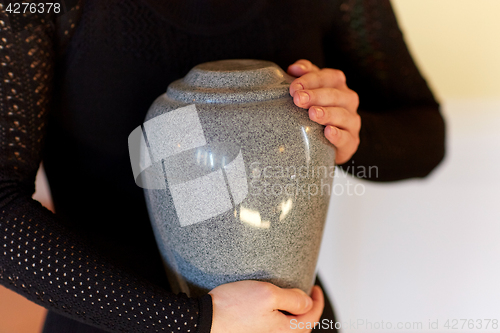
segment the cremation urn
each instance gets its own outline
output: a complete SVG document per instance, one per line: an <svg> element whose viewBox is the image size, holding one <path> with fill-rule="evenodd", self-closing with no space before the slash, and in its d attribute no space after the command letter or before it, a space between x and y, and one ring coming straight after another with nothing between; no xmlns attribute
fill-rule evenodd
<svg viewBox="0 0 500 333"><path fill-rule="evenodd" d="M335 152L334 148L323 136L324 127L311 121L306 110L295 106L288 90L293 78L272 62L255 60L226 60L206 63L196 66L183 78L170 84L167 91L153 102L143 125L132 132L128 139L133 171L138 185L144 188L150 218L173 290L197 297L219 285L239 280L253 279L271 282L281 287L297 287L309 293L314 281L317 260L332 187Z"/></svg>

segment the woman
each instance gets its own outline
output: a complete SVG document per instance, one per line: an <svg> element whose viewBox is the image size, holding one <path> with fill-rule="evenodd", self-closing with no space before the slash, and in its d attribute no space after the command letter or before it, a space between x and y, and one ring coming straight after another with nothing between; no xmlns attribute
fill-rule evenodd
<svg viewBox="0 0 500 333"><path fill-rule="evenodd" d="M35 14L7 12L7 3L2 3L0 40L1 54L0 231L3 241L0 257L0 277L2 284L50 310L44 332L149 332L164 331L187 332L278 332L297 331L289 321L294 318L303 323L318 321L323 308L323 298L320 288L315 288L310 298L299 291L281 289L263 282L245 281L220 286L198 299L172 294L166 281L149 222L142 192L134 183L128 158L127 137L142 122L150 104L172 81L185 75L194 65L208 61L233 58L253 58L274 61L298 78L291 85L290 92L296 104L307 109L312 120L326 125L325 135L337 148L337 163L354 166L378 166L378 182L425 176L442 160L444 152L444 125L438 106L407 50L388 1L361 1L319 0L312 2L291 1L109 0L87 0L75 4L63 3L61 13L48 13L47 7ZM36 171L43 158L57 214L50 213L31 198ZM326 311L323 318L333 319L333 313ZM295 314L287 316L277 309Z"/></svg>

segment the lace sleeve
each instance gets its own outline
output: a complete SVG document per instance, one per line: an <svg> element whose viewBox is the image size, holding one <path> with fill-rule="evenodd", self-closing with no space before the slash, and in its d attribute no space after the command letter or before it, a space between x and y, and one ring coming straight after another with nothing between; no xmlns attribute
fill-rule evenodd
<svg viewBox="0 0 500 333"><path fill-rule="evenodd" d="M428 86L415 64L406 46L389 1L353 0L339 1L340 10L336 12L333 29L325 41L328 67L340 64L340 68L345 72L349 87L358 93L360 100L359 114L362 120L362 126L360 134L360 145L356 154L341 167L359 177L377 181L391 181L414 177L425 177L443 160L445 143L445 131L444 122L439 110L439 106ZM364 172L371 169L372 173Z"/></svg>
<svg viewBox="0 0 500 333"><path fill-rule="evenodd" d="M56 216L32 199L35 178L41 156L46 118L50 105L50 97L55 53L54 49L55 19L49 15L29 14L7 14L6 3L2 1L0 5L0 227L1 244L0 255L0 280L3 285L36 303L58 313L112 332L210 332L212 307L210 294L198 299L192 299L183 294L175 295L114 266L111 262L91 250L77 237L57 223Z"/></svg>

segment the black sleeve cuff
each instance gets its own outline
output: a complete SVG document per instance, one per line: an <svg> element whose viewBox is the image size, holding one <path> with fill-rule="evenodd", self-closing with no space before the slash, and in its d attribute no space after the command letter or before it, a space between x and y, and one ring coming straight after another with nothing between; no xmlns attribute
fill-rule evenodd
<svg viewBox="0 0 500 333"><path fill-rule="evenodd" d="M198 331L200 333L210 333L212 324L213 308L212 302L212 298L210 294L207 294L199 298L199 308Z"/></svg>

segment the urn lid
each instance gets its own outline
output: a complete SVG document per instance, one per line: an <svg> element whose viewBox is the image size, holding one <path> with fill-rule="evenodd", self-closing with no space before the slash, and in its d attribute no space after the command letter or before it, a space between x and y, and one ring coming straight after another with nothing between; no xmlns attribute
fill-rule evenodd
<svg viewBox="0 0 500 333"><path fill-rule="evenodd" d="M170 84L167 90L167 96L172 99L188 103L204 104L205 103L224 104L249 103L289 97L289 86L294 78L286 73L277 65L269 61L244 59L224 60L204 63L196 66L183 78Z"/></svg>

